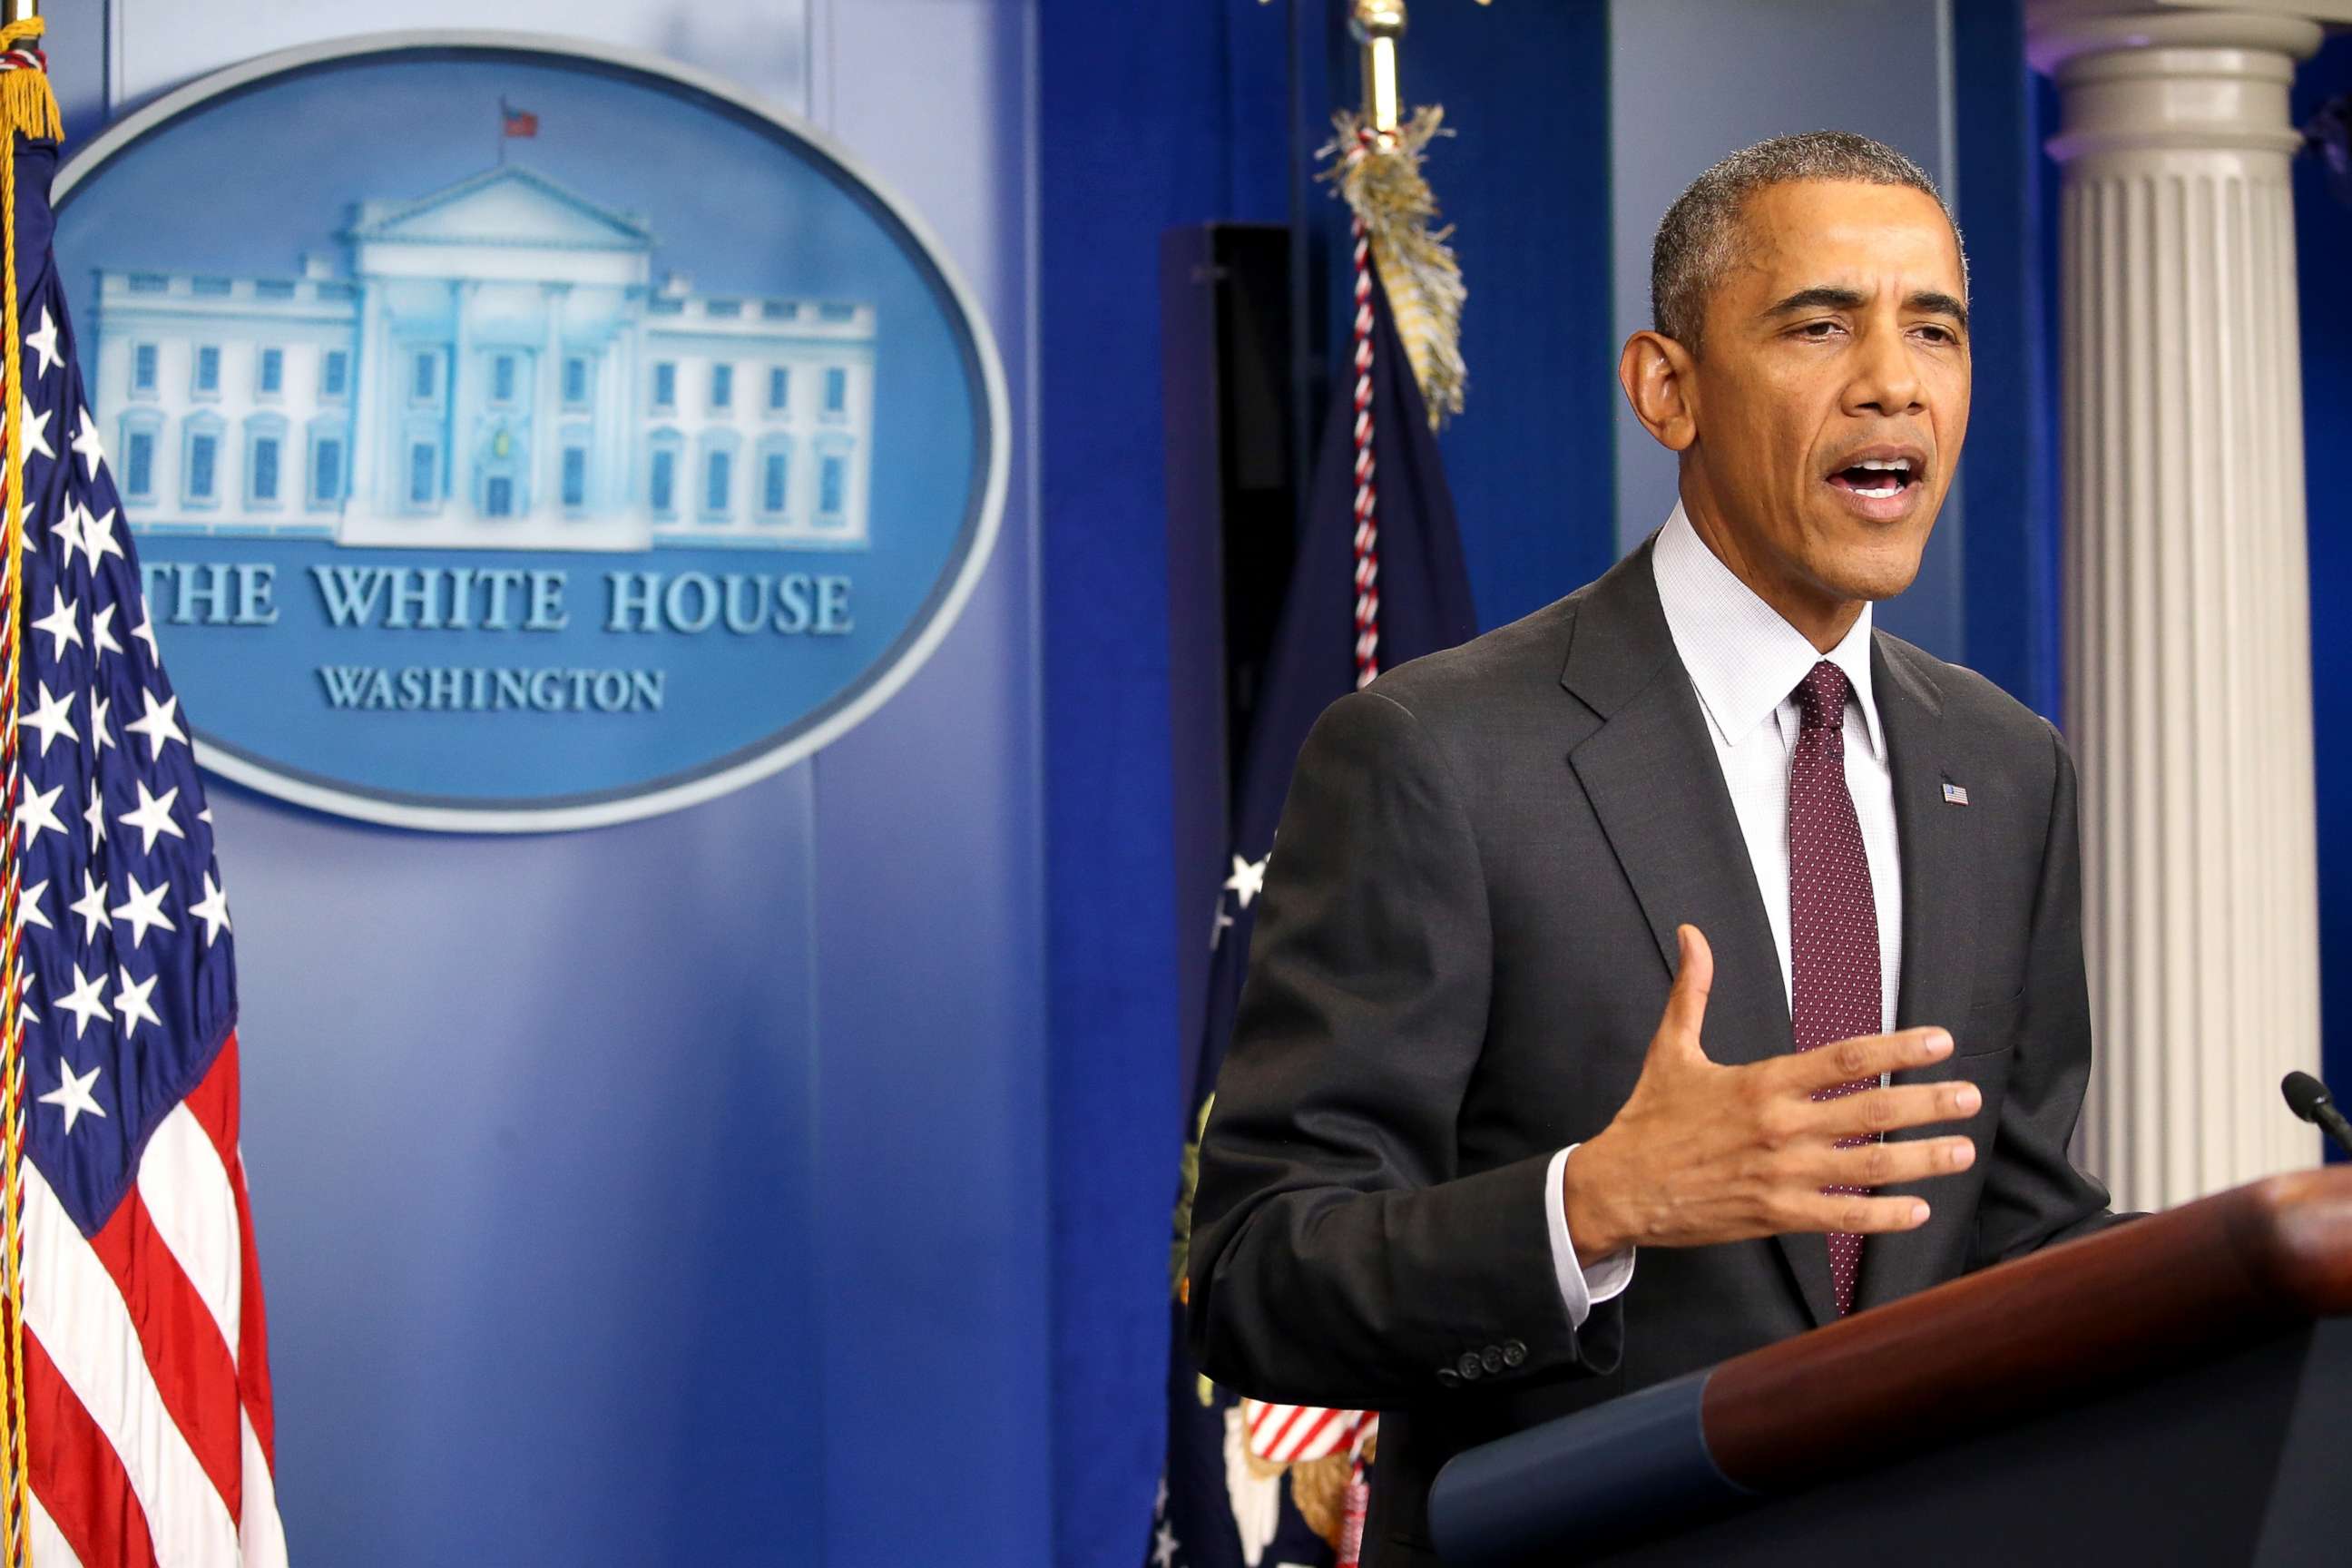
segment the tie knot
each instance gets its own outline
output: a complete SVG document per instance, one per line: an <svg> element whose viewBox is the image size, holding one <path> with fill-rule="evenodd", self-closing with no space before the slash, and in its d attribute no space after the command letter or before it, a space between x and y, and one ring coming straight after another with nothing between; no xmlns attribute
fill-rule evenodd
<svg viewBox="0 0 2352 1568"><path fill-rule="evenodd" d="M1842 728L1850 685L1845 674L1834 662L1825 659L1817 662L1791 693L1801 710L1801 727L1805 730L1826 729L1834 731Z"/></svg>

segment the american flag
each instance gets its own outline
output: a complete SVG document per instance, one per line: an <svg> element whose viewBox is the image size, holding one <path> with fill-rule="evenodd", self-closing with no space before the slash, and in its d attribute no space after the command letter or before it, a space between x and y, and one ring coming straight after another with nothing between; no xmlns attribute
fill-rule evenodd
<svg viewBox="0 0 2352 1568"><path fill-rule="evenodd" d="M160 660L135 553L84 386L59 279L46 243L54 145L16 144L25 497L14 851L19 856L25 1132L22 1265L33 1562L54 1565L282 1564L287 1560L273 1485L271 1406L262 1299L239 1144L233 935L184 714Z"/></svg>

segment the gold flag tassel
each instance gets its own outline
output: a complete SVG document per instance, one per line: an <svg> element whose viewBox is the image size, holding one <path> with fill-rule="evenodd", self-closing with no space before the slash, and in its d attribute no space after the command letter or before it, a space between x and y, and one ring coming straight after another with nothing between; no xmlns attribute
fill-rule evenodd
<svg viewBox="0 0 2352 1568"><path fill-rule="evenodd" d="M1 1497L7 1568L29 1568L31 1552L28 1446L25 1374L22 1159L25 1128L21 956L21 846L14 826L22 786L19 723L24 605L25 460L16 210L16 140L62 140L62 121L50 83L37 60L14 53L42 36L43 22L36 16L0 26L0 398L5 398L5 491L0 491L0 544L6 563L0 570L0 615L5 615L5 664L0 669L0 833L6 837L0 871L0 1216L5 1243L5 1495Z"/></svg>
<svg viewBox="0 0 2352 1568"><path fill-rule="evenodd" d="M1460 319L1467 290L1451 245L1452 226L1435 227L1439 207L1421 168L1425 150L1444 131L1442 107L1423 107L1391 132L1377 132L1358 111L1342 110L1334 115L1335 138L1318 155L1338 161L1323 172L1369 236L1372 258L1433 429L1464 408L1467 373L1460 350Z"/></svg>

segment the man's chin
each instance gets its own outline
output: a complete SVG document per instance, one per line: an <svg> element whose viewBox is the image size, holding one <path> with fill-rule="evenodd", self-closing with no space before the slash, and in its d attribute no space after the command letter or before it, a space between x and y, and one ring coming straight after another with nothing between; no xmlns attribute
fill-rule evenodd
<svg viewBox="0 0 2352 1568"><path fill-rule="evenodd" d="M1840 600L1876 603L1895 597L1908 589L1916 578L1924 552L1925 537L1916 541L1878 542L1840 552L1836 559L1817 563L1817 575L1823 587Z"/></svg>

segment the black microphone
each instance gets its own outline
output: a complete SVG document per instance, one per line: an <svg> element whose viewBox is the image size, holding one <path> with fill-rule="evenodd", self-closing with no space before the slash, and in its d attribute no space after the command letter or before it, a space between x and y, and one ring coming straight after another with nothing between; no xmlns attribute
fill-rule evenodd
<svg viewBox="0 0 2352 1568"><path fill-rule="evenodd" d="M2319 1125L2341 1149L2352 1154L2352 1124L2334 1104L2329 1090L2320 1079L2302 1071L2287 1073L2282 1083L2282 1091L2289 1107L2301 1120Z"/></svg>

